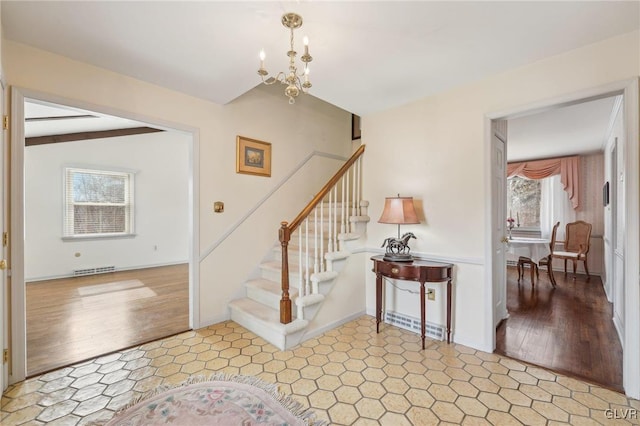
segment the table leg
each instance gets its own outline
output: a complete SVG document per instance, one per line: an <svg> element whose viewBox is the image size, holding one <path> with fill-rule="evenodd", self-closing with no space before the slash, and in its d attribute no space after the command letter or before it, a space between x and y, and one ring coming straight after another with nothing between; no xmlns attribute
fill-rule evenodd
<svg viewBox="0 0 640 426"><path fill-rule="evenodd" d="M421 306L421 330L422 348L424 351L425 347L426 324L426 311L425 288L425 282L421 282L420 294Z"/></svg>
<svg viewBox="0 0 640 426"><path fill-rule="evenodd" d="M447 329L446 328L447 334L447 341L448 345L450 343L451 325L451 314L452 292L452 280L453 279L449 278L447 284L447 327L446 325ZM450 273L449 276L451 276Z"/></svg>
<svg viewBox="0 0 640 426"><path fill-rule="evenodd" d="M535 285L534 275L535 271L534 272L535 267L534 264L531 264L530 266L531 272L530 270L531 280L531 284L533 288Z"/></svg>
<svg viewBox="0 0 640 426"><path fill-rule="evenodd" d="M382 313L382 274L376 274L376 333L379 333L379 326L381 321Z"/></svg>

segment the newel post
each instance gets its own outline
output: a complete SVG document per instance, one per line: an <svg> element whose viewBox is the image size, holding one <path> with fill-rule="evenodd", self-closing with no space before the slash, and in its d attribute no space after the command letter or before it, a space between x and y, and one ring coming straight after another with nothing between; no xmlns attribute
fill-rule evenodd
<svg viewBox="0 0 640 426"><path fill-rule="evenodd" d="M292 320L292 305L289 296L289 277L288 254L288 244L290 240L291 232L286 221L281 223L281 227L279 230L279 239L281 243L282 251L282 276L281 280L282 290L282 294L280 302L280 322L284 324L290 323Z"/></svg>

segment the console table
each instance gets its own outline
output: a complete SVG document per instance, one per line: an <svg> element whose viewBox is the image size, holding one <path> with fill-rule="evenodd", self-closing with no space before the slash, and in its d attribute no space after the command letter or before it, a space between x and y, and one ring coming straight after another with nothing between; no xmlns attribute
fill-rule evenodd
<svg viewBox="0 0 640 426"><path fill-rule="evenodd" d="M373 272L376 273L376 332L379 333L379 327L382 317L382 303L383 277L402 280L420 282L421 326L422 349L425 349L425 331L426 317L425 282L447 282L447 302L446 323L447 343L450 343L451 321L452 281L452 264L436 262L416 258L411 262L397 262L385 261L383 255L379 255L371 258L374 263Z"/></svg>

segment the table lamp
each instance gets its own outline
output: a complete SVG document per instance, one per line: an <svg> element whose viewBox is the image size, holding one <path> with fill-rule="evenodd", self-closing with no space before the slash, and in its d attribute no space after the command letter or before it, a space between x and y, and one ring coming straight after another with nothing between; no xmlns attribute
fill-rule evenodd
<svg viewBox="0 0 640 426"><path fill-rule="evenodd" d="M416 214L412 197L400 197L398 193L398 197L386 197L383 211L378 223L394 224L398 224L398 238L390 237L384 240L382 247L386 247L386 253L384 257L385 261L408 262L413 261L413 257L409 253L410 249L407 244L410 238L416 238L414 234L410 232L400 235L400 225L405 224L416 224L420 223Z"/></svg>

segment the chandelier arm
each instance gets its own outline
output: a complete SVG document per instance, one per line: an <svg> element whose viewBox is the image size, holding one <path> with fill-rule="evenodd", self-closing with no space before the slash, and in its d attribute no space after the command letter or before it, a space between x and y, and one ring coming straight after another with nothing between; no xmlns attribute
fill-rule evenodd
<svg viewBox="0 0 640 426"><path fill-rule="evenodd" d="M262 79L262 82L266 85L272 85L278 82L282 84L288 84L285 80L285 73L281 72L280 72L274 77L268 77L268 73L267 75L261 75ZM264 78L267 77L266 79Z"/></svg>

